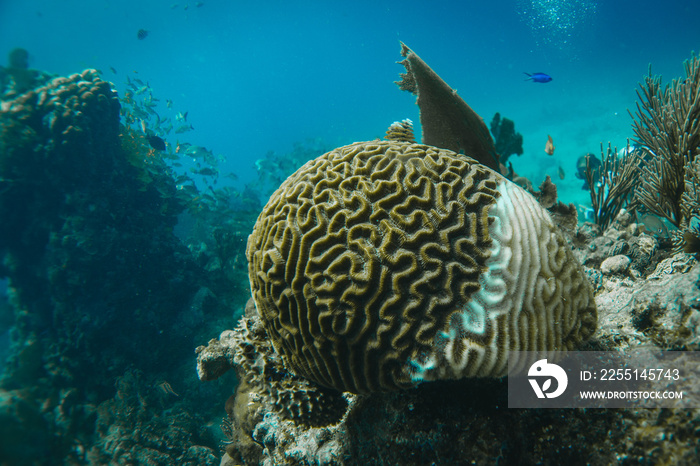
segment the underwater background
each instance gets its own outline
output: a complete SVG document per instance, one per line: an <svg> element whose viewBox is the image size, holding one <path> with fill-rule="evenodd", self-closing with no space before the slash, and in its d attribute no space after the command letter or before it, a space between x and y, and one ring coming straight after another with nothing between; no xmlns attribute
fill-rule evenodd
<svg viewBox="0 0 700 466"><path fill-rule="evenodd" d="M29 50L31 67L62 75L96 67L122 93L128 76L146 81L161 100L171 99L175 110L188 113L195 130L186 136L189 143L205 146L225 158L220 169L237 173L242 184L254 176L254 162L268 151L289 152L294 143L318 138L330 147L381 136L389 123L406 118L418 121L417 109L411 96L396 91L393 81L398 80L399 40L414 49L488 123L496 112L514 121L516 130L523 135L524 156L513 161L517 171L537 181L546 172L556 179L558 164L567 174L558 187L567 189L566 202L587 201L573 176L576 159L587 152L599 154L601 142L623 147L631 135L629 109L634 109L637 84L650 69L668 80L683 75L682 64L700 40L695 20L699 6L692 1L672 0L659 6L658 2L622 0L611 2L580 1L406 2L357 2L342 4L323 2L100 2L69 2L5 1L0 6L0 54L5 57L14 46ZM545 72L554 78L544 85L525 81L524 73ZM556 159L548 158L543 149L549 133L557 146ZM140 28L149 31L144 41L136 38Z"/></svg>
<svg viewBox="0 0 700 466"><path fill-rule="evenodd" d="M582 224L591 206L590 194L576 174L579 158L590 152L600 158L601 144L622 148L635 136L629 111L635 112L639 84L650 71L665 83L685 76L683 62L700 48L700 3L693 1L496 0L488 2L355 2L101 1L0 1L0 56L3 60L19 47L28 51L28 67L52 77L84 73L71 82L88 84L101 103L85 128L60 143L50 132L27 132L35 102L24 102L26 113L10 114L4 105L0 164L0 464L218 464L227 439L219 427L225 402L238 384L233 373L206 384L197 379L194 349L236 324L250 296L245 251L247 236L270 193L301 164L337 146L381 137L392 122L410 118L420 141L419 111L414 96L398 90L400 41L412 48L489 124L496 113L513 121L522 138L522 154L508 158L517 173L538 185L548 174L557 185L559 201L575 204ZM491 456L494 464L516 464L517 451L505 452ZM553 80L539 84L523 73L547 73ZM556 148L551 156L544 151L549 135ZM8 86L2 102L18 97ZM609 428L601 414L595 429ZM700 430L690 430L691 445Z"/></svg>

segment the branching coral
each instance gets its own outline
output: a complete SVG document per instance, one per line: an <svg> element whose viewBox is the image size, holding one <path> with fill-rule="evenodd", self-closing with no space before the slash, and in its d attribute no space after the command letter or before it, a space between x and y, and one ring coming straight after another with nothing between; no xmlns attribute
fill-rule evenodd
<svg viewBox="0 0 700 466"><path fill-rule="evenodd" d="M677 227L688 223L688 207L682 207L687 198L683 196L687 185L684 181L687 169L700 151L700 56L694 55L684 63L686 79L676 79L662 89L660 76L653 76L649 73L637 93L641 102L637 102L637 110L633 117L633 128L639 143L648 149L654 156L643 168L642 182L636 189L635 196L650 212L667 219Z"/></svg>
<svg viewBox="0 0 700 466"><path fill-rule="evenodd" d="M590 157L586 156L586 166L585 177L591 197L594 214L594 222L605 230L615 218L621 209L629 200L636 182L642 152L638 150L631 150L628 143L625 157L619 155L617 149L613 150L609 144L606 152L601 142L601 153L602 165L596 168L591 165Z"/></svg>

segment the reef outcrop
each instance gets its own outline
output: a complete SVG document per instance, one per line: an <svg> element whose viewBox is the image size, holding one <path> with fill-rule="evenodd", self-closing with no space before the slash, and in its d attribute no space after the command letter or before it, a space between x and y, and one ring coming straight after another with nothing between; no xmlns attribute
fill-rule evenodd
<svg viewBox="0 0 700 466"><path fill-rule="evenodd" d="M6 279L15 322L8 359L0 384L3 418L17 408L27 415L13 418L11 442L1 441L0 457L12 464L45 464L54 460L63 464L133 464L136 460L153 464L214 464L215 439L198 430L202 420L178 393L186 389L175 382L194 376L179 363L190 357L190 344L205 311L194 298L201 286L200 272L186 247L173 235L173 227L185 205L175 196L176 186L170 174L152 159L152 152L120 124L120 103L115 91L94 69L64 77L57 77L38 83L37 87L5 93L15 97L3 101L0 116L0 278ZM171 417L163 414L167 405L184 415Z"/></svg>

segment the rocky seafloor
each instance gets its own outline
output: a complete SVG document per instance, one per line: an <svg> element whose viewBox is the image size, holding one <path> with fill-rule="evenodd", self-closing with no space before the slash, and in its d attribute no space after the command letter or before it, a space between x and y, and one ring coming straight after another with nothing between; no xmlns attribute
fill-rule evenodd
<svg viewBox="0 0 700 466"><path fill-rule="evenodd" d="M642 408L634 409L508 409L507 379L470 379L458 381L427 383L411 390L365 395L344 395L350 407L339 422L325 427L310 427L288 420L265 392L269 380L262 377L239 386L236 397L229 400L224 424L229 440L221 465L248 464L281 465L391 464L413 465L472 464L697 464L700 444L700 409ZM674 252L669 239L648 234L643 225L634 223L633 216L623 211L604 233L594 224L586 223L568 232L572 247L594 286L598 313L598 330L582 351L623 351L639 348L648 348L671 351L696 351L700 345L700 263L690 254ZM227 330L218 341L211 341L207 350L216 347L231 358L234 351L228 344L231 333Z"/></svg>

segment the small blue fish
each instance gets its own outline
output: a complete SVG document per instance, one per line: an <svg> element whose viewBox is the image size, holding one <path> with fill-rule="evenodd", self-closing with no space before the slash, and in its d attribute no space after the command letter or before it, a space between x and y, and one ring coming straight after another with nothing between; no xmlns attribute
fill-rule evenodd
<svg viewBox="0 0 700 466"><path fill-rule="evenodd" d="M552 77L544 73L535 73L531 74L525 72L525 74L529 77L525 80L530 80L534 82L541 83L546 83L552 81Z"/></svg>

